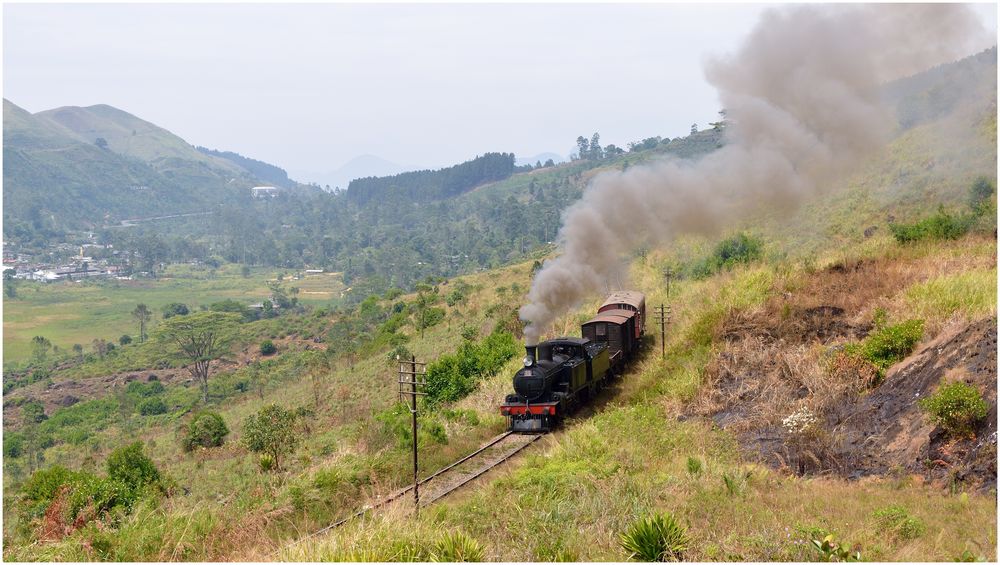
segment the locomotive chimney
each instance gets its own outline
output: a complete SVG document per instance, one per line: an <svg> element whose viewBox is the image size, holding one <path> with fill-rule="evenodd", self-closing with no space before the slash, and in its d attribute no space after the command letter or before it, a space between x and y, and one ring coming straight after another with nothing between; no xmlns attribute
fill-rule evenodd
<svg viewBox="0 0 1000 565"><path fill-rule="evenodd" d="M524 363L527 368L535 364L536 360L536 352L537 346L533 345L526 345L526 357Z"/></svg>

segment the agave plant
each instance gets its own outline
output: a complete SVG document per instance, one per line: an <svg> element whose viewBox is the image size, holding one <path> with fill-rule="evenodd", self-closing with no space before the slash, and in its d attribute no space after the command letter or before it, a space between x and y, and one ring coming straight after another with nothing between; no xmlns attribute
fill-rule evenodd
<svg viewBox="0 0 1000 565"><path fill-rule="evenodd" d="M480 562L484 560L484 550L481 544L473 538L461 532L450 532L443 535L436 543L432 557L434 562Z"/></svg>
<svg viewBox="0 0 1000 565"><path fill-rule="evenodd" d="M650 562L665 561L680 561L688 547L689 539L684 526L680 525L670 513L663 515L657 514L649 518L642 518L634 522L625 533L620 534L620 542L623 548L630 553L629 557L634 560Z"/></svg>

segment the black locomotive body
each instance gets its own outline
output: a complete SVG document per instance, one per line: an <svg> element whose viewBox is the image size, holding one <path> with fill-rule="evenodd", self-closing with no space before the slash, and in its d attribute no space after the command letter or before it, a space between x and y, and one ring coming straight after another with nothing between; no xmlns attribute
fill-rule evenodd
<svg viewBox="0 0 1000 565"><path fill-rule="evenodd" d="M542 342L535 346L528 346L523 368L516 373L513 380L514 394L508 395L500 408L503 415L507 416L510 430L528 432L549 431L568 413L589 400L635 356L638 351L644 330L645 300L641 292L619 292L611 295L600 308L597 316L582 325L582 338L560 338Z"/></svg>

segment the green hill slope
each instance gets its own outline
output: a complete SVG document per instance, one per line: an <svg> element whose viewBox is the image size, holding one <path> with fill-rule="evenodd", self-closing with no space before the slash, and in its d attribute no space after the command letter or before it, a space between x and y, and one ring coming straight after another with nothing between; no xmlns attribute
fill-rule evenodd
<svg viewBox="0 0 1000 565"><path fill-rule="evenodd" d="M116 223L123 219L200 211L247 196L244 189L261 182L255 173L232 160L200 151L169 131L110 106L66 107L33 114L4 99L4 198L5 235L23 241L69 229L92 228ZM288 181L285 186L297 187L296 183Z"/></svg>

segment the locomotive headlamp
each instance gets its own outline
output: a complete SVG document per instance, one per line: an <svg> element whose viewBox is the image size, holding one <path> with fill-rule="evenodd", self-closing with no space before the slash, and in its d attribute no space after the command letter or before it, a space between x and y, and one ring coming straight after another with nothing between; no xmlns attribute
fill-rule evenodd
<svg viewBox="0 0 1000 565"><path fill-rule="evenodd" d="M533 360L531 356L528 356L524 357L523 362L525 367L529 367L533 365Z"/></svg>

